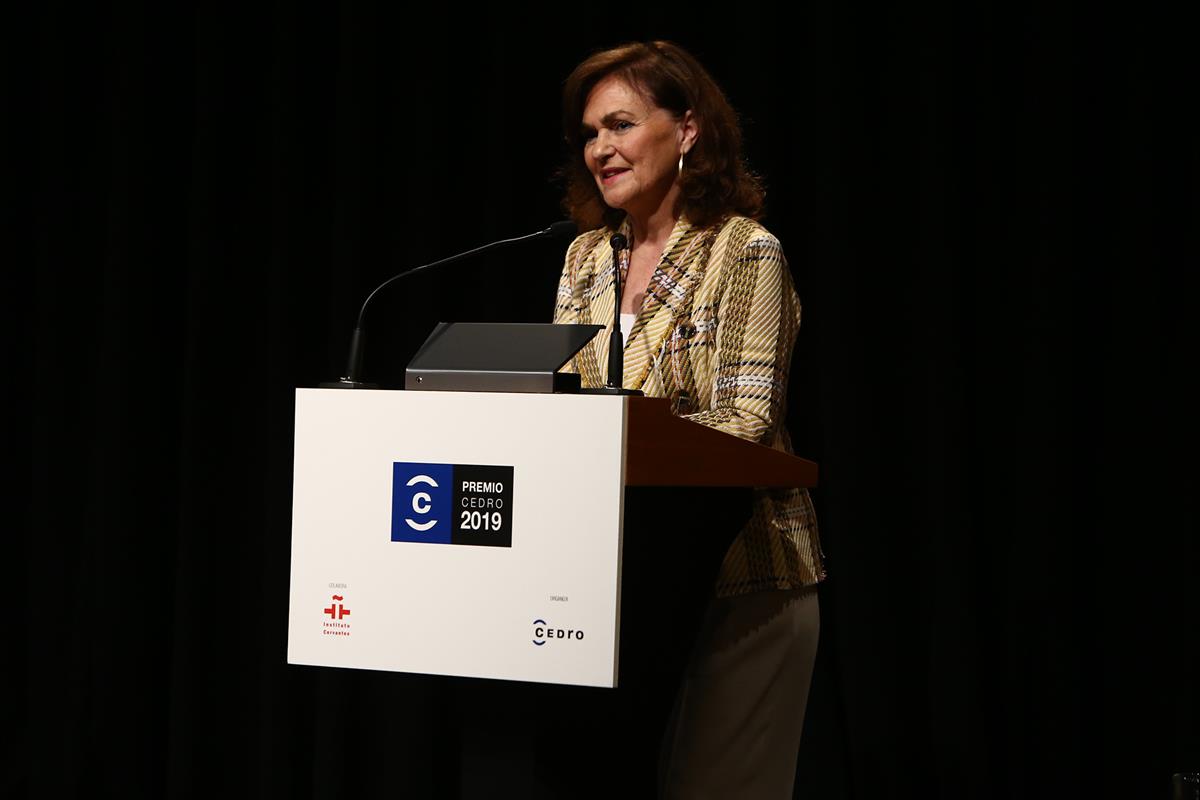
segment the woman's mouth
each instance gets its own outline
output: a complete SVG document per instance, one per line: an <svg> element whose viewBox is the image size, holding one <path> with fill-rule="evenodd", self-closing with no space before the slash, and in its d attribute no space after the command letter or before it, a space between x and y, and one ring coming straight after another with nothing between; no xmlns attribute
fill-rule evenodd
<svg viewBox="0 0 1200 800"><path fill-rule="evenodd" d="M612 168L602 170L600 174L602 185L609 185L617 180L620 176L629 171L628 168Z"/></svg>

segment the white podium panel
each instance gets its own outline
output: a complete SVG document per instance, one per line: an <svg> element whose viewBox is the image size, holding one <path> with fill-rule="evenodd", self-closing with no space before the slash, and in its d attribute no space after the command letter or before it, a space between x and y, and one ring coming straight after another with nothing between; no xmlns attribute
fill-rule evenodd
<svg viewBox="0 0 1200 800"><path fill-rule="evenodd" d="M621 527L626 404L625 398L561 395L299 389L296 396L295 457L288 663L612 687L617 676Z"/></svg>

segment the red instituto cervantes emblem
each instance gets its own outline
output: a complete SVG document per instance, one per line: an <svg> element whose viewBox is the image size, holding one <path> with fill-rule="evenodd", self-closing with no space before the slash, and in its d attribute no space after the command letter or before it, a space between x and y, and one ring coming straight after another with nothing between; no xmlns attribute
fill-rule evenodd
<svg viewBox="0 0 1200 800"><path fill-rule="evenodd" d="M350 623L346 618L350 616L351 612L344 604L344 595L331 595L331 604L322 611L330 618L323 622L323 635L350 636Z"/></svg>

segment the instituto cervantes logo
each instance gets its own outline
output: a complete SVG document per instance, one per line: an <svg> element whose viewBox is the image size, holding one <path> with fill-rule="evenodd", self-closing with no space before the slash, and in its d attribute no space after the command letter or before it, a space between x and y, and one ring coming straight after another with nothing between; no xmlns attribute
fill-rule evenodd
<svg viewBox="0 0 1200 800"><path fill-rule="evenodd" d="M344 604L345 596L333 593L329 606L323 609L324 614L328 619L323 620L323 635L349 636L351 629L350 621L347 619L351 613L350 609Z"/></svg>

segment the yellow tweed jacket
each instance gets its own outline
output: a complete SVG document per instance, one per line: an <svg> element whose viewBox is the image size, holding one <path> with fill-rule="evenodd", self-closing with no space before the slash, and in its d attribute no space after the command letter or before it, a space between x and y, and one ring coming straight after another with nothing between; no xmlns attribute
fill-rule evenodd
<svg viewBox="0 0 1200 800"><path fill-rule="evenodd" d="M778 240L753 220L736 216L717 226L697 229L681 217L671 235L624 348L624 387L640 389L648 396L670 398L673 414L743 438L792 452L783 419L790 358L800 319L799 302ZM756 490L752 516L726 554L716 585L717 596L732 596L771 588L790 589L816 584L825 577L814 512L806 490ZM554 322L604 324L611 330L613 315L613 262L609 239L614 231L604 227L581 235L569 246L558 290ZM609 335L607 331L596 336L565 368L580 373L584 387L597 387L605 384Z"/></svg>

